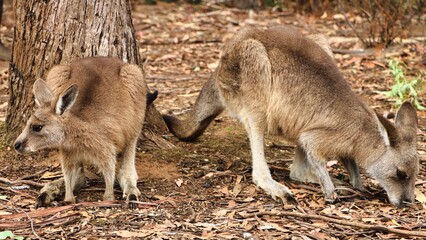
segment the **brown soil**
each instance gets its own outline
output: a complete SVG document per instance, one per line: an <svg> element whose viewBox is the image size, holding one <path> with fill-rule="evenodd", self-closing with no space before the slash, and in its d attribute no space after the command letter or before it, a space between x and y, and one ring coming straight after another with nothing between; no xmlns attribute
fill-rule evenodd
<svg viewBox="0 0 426 240"><path fill-rule="evenodd" d="M95 203L103 197L103 181L94 170L89 169L89 186L77 195L79 204L66 208L66 204L59 200L49 208L34 210L34 203L40 188L33 186L19 190L0 181L0 234L5 230L11 230L15 235L32 238L61 239L269 239L385 239L414 238L426 233L424 218L426 201L422 196L426 188L426 135L426 113L419 111L418 151L420 155L421 167L416 186L419 192L419 199L408 208L397 209L388 203L386 195L376 182L363 174L363 178L367 191L363 192L352 189L348 184L348 176L339 163L331 162L328 167L331 175L342 182L344 189L339 193L340 199L334 204L325 202L320 187L314 184L304 184L290 180L288 174L294 147L274 138L267 138L266 154L273 178L289 187L293 192L298 202L298 207L284 205L275 201L254 185L251 178L250 153L248 138L240 124L225 113L215 120L200 139L192 143L179 141L170 134L163 135L177 147L165 150L137 150L138 185L143 195L136 210L129 210L122 204L120 188L116 186L118 203ZM323 33L329 36L333 48L359 48L359 43L354 39L338 38L346 27L344 23L328 18L322 19L277 12L261 11L257 14L213 5L178 5L161 3L157 6L135 5L133 17L141 50L147 61L145 68L148 83L151 89L157 89L160 95L155 104L161 112L180 114L191 108L202 86L217 63L223 42L243 26L251 24L265 26L281 23L294 25L305 32ZM391 111L392 101L374 91L388 89L392 83L392 77L387 74L386 61L391 58L371 52L365 55L335 54L337 64L353 87L374 108L385 113ZM28 180L39 183L45 183L61 175L55 152L44 152L28 156L17 155L4 140L0 145L0 177L15 180L28 176ZM424 53L419 42L401 44L390 50L390 55L410 63L409 70L412 76L425 69L421 62ZM0 100L7 99L7 64L0 63ZM24 216L7 219L1 216L26 212ZM11 28L3 29L3 35L11 37ZM2 140L5 135L4 122L0 122ZM0 111L0 121L6 111L4 106ZM24 182L16 186L28 186Z"/></svg>

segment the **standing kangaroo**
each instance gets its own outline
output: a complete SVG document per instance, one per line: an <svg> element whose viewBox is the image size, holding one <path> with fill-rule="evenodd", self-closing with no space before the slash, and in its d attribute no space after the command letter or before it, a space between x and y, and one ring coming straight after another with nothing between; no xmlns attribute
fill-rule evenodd
<svg viewBox="0 0 426 240"><path fill-rule="evenodd" d="M320 183L327 201L333 201L337 198L334 186L326 168L326 161L338 158L349 172L351 185L359 189L363 188L360 177L358 166L362 168L380 183L387 193L390 202L398 207L403 206L405 202L413 202L416 177L419 167L416 145L417 115L410 103L404 103L397 112L395 124L378 115L359 99L342 76L332 58L328 47L321 41L316 42L287 27L278 26L264 30L253 28L247 28L241 31L225 46L218 66L208 82L203 87L193 109L185 120L180 120L173 116L163 116L171 132L180 139L190 141L194 140L202 134L212 120L226 108L242 122L249 136L252 155L253 181L275 199L280 198L284 202L295 202L292 192L286 187L272 179L264 154L264 132L281 136L297 145L296 152L291 169L291 178L296 180Z"/></svg>
<svg viewBox="0 0 426 240"><path fill-rule="evenodd" d="M105 182L104 200L114 200L113 186L115 179L115 170L118 163L117 178L127 201L138 199L140 192L137 187L137 174L135 166L135 148L144 120L147 101L147 89L142 71L138 66L124 63L116 58L106 57L91 57L76 60L69 66L55 66L49 72L45 81L39 79L34 83L33 91L37 108L28 121L25 128L15 142L14 147L19 153L33 152L41 149L50 148L58 149L65 183L65 201L74 203L75 199L73 192L85 185L83 163L89 163L95 165L103 174ZM42 194L35 205L44 206L53 200Z"/></svg>

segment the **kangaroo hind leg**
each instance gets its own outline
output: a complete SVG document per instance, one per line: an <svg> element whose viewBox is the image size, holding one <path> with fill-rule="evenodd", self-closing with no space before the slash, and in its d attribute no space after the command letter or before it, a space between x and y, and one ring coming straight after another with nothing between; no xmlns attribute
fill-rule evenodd
<svg viewBox="0 0 426 240"><path fill-rule="evenodd" d="M120 160L120 165L117 176L118 181L123 191L123 198L126 198L126 201L138 200L141 193L137 187L137 181L138 177L135 165L135 153L137 138L135 138L126 148L123 153L123 155ZM135 205L129 203L129 208L135 208Z"/></svg>
<svg viewBox="0 0 426 240"><path fill-rule="evenodd" d="M319 184L320 182L315 172L315 171L309 162L308 163L306 152L299 146L297 146L295 150L295 155L291 166L290 173L290 178L297 181L302 182L317 183Z"/></svg>
<svg viewBox="0 0 426 240"><path fill-rule="evenodd" d="M249 136L252 156L252 174L254 183L270 195L271 195L274 200L281 199L284 204L297 204L292 192L285 186L275 181L272 177L264 155L264 127L253 116L245 115L240 118L243 123L246 130Z"/></svg>

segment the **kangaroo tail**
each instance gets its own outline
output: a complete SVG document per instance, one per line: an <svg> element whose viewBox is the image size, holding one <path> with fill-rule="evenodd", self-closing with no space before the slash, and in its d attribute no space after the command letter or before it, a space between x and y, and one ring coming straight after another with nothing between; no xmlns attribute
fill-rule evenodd
<svg viewBox="0 0 426 240"><path fill-rule="evenodd" d="M174 134L178 139L185 141L195 141L198 137L202 135L205 130L214 119L224 110L224 106L220 98L218 90L215 81L214 73L211 78L204 85L197 99L193 109L190 112L186 119L180 120L174 116L170 115L163 115L163 118L167 125L170 132Z"/></svg>
<svg viewBox="0 0 426 240"><path fill-rule="evenodd" d="M158 91L156 89L153 93L149 92L148 92L146 96L147 98L147 106L148 106L153 102L155 101L158 95Z"/></svg>

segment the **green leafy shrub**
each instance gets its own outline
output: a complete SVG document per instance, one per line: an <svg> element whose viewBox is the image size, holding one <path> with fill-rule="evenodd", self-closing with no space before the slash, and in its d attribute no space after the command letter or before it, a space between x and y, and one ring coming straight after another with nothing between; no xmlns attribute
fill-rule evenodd
<svg viewBox="0 0 426 240"><path fill-rule="evenodd" d="M422 79L422 75L420 73L415 79L408 80L405 75L405 70L406 66L403 62L392 60L390 60L388 64L390 71L394 78L394 83L390 91L384 92L386 95L395 100L396 105L400 105L406 100L410 100L414 104L417 109L421 110L425 110L426 108L420 104L419 99L418 92L422 87L423 83Z"/></svg>

